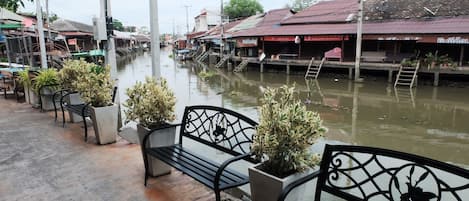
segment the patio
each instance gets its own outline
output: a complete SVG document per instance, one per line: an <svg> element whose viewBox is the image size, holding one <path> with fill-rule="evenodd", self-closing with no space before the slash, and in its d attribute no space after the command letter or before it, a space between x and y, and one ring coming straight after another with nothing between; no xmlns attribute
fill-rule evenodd
<svg viewBox="0 0 469 201"><path fill-rule="evenodd" d="M146 189L143 184L144 180L144 167L140 152L140 147L120 138L116 144L101 146L94 144L96 140L92 133L88 143L83 143L83 133L80 124L68 124L66 128L62 128L59 123L54 122L53 113L41 113L27 104L19 104L13 99L0 99L0 200L139 200L172 201L215 200L213 192L197 182L175 170L171 175L149 180L149 185Z"/></svg>

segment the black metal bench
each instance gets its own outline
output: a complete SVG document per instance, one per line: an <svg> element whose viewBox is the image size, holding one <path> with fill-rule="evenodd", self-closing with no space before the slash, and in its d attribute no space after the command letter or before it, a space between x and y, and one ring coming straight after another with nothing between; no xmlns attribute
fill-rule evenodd
<svg viewBox="0 0 469 201"><path fill-rule="evenodd" d="M65 111L66 109L69 113L73 113L78 115L82 117L82 122L83 120L85 134L84 139L85 142L87 142L88 134L88 127L86 119L87 117L91 118L91 106L90 108L91 103L71 104L67 103L66 98L73 94L78 93L74 91L65 90L61 90L56 92L53 96L53 100L54 100L58 97L56 96L61 96L60 99L59 104L61 108L62 114L62 126L65 127ZM112 93L112 102L115 102L116 93L117 91L117 87L114 87ZM57 107L54 101L55 117L56 122L57 120Z"/></svg>
<svg viewBox="0 0 469 201"><path fill-rule="evenodd" d="M142 152L144 156L145 170L145 187L147 184L149 163L147 158L150 156L158 159L191 177L208 187L214 190L216 196L216 200L219 201L221 191L246 184L249 182L248 176L227 167L232 163L237 161L244 160L253 163L257 162L251 155L250 148L257 123L249 118L236 112L222 108L210 106L191 106L186 107L181 124L168 126L171 127L180 126L179 142L173 146L152 148L147 147L147 141L155 129L144 137L142 145ZM234 157L221 163L216 162L208 158L201 153L196 153L183 145L183 138L190 139L194 141L231 155Z"/></svg>
<svg viewBox="0 0 469 201"><path fill-rule="evenodd" d="M322 191L349 201L380 200L399 201L425 201L436 200L440 201L451 200L457 200L461 201L469 199L469 171L459 167L431 159L411 154L384 149L358 146L336 145L326 145L321 164L319 170L293 183L286 188L278 200L283 201L291 190L317 177L315 200L320 201Z"/></svg>

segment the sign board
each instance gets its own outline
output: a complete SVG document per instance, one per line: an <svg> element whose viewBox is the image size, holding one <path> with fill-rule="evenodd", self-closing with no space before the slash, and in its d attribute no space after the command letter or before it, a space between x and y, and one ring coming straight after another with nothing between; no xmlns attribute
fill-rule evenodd
<svg viewBox="0 0 469 201"><path fill-rule="evenodd" d="M241 39L237 39L237 47L257 47L258 45L258 39L256 38L243 38Z"/></svg>
<svg viewBox="0 0 469 201"><path fill-rule="evenodd" d="M437 37L437 43L442 44L469 44L469 38L457 37Z"/></svg>
<svg viewBox="0 0 469 201"><path fill-rule="evenodd" d="M345 41L349 40L349 36L337 36L321 35L317 35L315 36L306 36L304 37L304 41L311 42L329 41L340 41L344 40Z"/></svg>
<svg viewBox="0 0 469 201"><path fill-rule="evenodd" d="M76 38L74 39L68 39L68 45L77 45L77 39Z"/></svg>
<svg viewBox="0 0 469 201"><path fill-rule="evenodd" d="M263 37L264 42L265 41L274 42L294 42L295 40L295 36L267 36Z"/></svg>

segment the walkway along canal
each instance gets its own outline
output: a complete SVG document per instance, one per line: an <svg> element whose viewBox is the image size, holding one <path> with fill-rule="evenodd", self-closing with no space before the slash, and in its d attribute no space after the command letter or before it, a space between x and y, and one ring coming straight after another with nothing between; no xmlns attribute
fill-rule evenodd
<svg viewBox="0 0 469 201"><path fill-rule="evenodd" d="M307 104L309 109L319 112L329 130L324 143L340 143L379 147L412 153L463 166L469 167L469 159L466 154L469 150L469 125L467 121L469 117L469 97L468 88L460 88L420 86L416 89L411 90L407 88L395 91L392 85L387 83L385 79L376 81L366 80L361 84L355 84L347 79L334 81L334 77L323 76L317 81L306 82L302 75L286 75L282 73L260 73L256 71L250 71L242 73L234 73L219 69L206 69L214 72L214 76L204 79L198 76L198 72L203 68L192 63L176 63L169 56L171 50L163 50L161 57L161 69L162 75L174 90L177 98L177 116L181 118L185 105L207 104L233 109L254 119L258 119L257 107L260 103L261 92L259 87L276 87L286 84L295 84L300 92L301 99ZM138 80L144 80L145 75L151 75L150 56L145 54L119 68L120 89L125 89L131 86ZM125 100L125 90L120 90L121 103ZM314 147L314 151L322 151L321 147Z"/></svg>

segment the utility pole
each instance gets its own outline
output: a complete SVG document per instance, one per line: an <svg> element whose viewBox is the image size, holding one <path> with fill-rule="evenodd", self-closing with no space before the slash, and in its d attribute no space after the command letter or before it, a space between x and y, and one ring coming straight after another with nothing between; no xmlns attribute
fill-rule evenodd
<svg viewBox="0 0 469 201"><path fill-rule="evenodd" d="M220 41L220 61L223 57L224 45L223 37L224 39L224 26L223 21L224 13L224 9L223 0L220 0L221 5L220 16L220 24L221 28Z"/></svg>
<svg viewBox="0 0 469 201"><path fill-rule="evenodd" d="M45 42L44 35L43 20L41 4L40 0L36 0L36 8L37 26L38 30L40 47L41 63L41 68L47 69L48 68L47 63L47 56Z"/></svg>
<svg viewBox="0 0 469 201"><path fill-rule="evenodd" d="M361 82L362 80L360 77L360 65L362 46L362 38L363 20L363 16L364 0L359 0L359 6L357 20L357 33L356 50L355 69L355 81L357 82Z"/></svg>
<svg viewBox="0 0 469 201"><path fill-rule="evenodd" d="M116 80L117 80L117 65L116 58L115 43L113 35L108 32L107 37L107 48L105 60L107 65L110 65L111 71L111 79ZM101 7L102 5L101 12L101 17L107 20L108 21L112 19L111 6L110 0L101 0ZM113 30L109 30L107 31L111 31Z"/></svg>
<svg viewBox="0 0 469 201"><path fill-rule="evenodd" d="M48 25L48 40L52 40L50 26L51 25L50 20L49 5L49 0L46 0L46 13L47 17L46 20L48 21L46 21Z"/></svg>
<svg viewBox="0 0 469 201"><path fill-rule="evenodd" d="M151 44L152 66L152 76L157 79L161 78L160 65L160 42L158 14L158 1L156 0L149 0L150 2L150 20L151 40Z"/></svg>
<svg viewBox="0 0 469 201"><path fill-rule="evenodd" d="M192 6L186 5L184 5L186 12L186 49L189 43L189 37L188 39L189 31L189 14L188 10L189 12L188 8Z"/></svg>

